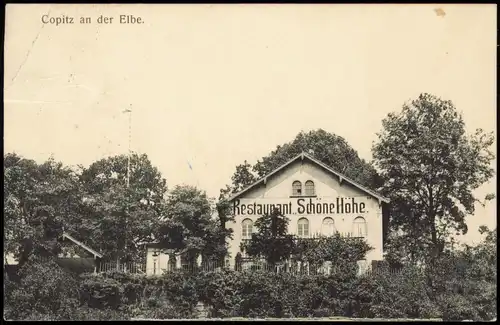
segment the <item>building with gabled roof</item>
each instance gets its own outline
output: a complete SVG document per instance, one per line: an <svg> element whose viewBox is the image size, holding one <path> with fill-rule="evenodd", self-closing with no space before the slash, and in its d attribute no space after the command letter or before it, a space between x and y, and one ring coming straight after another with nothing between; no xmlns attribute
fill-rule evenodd
<svg viewBox="0 0 500 325"><path fill-rule="evenodd" d="M254 224L257 218L277 208L290 219L289 232L300 237L311 237L316 234L331 235L337 232L354 237L364 237L373 250L368 253L365 265L370 265L371 261L382 260L384 243L387 235L389 216L388 207L389 199L375 192L334 170L307 153L302 153L229 198L234 220L226 222L226 228L233 228L233 239L228 242L232 265L236 255L240 250L240 245L242 241L251 239L251 235L255 230Z"/></svg>
<svg viewBox="0 0 500 325"><path fill-rule="evenodd" d="M61 243L61 251L56 258L57 263L64 268L77 272L97 272L99 263L103 257L102 253L95 250L76 239L64 230L62 234L58 239ZM10 274L15 273L18 267L18 260L11 254L6 254L4 251L4 268L10 269L14 270Z"/></svg>

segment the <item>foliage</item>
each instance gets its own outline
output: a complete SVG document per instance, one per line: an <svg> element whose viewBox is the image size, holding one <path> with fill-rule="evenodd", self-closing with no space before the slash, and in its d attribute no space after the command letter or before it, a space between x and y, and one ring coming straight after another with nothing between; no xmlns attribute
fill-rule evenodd
<svg viewBox="0 0 500 325"><path fill-rule="evenodd" d="M425 247L418 243L419 237L413 238L410 236L399 234L395 232L391 232L388 236L385 244L384 259L392 268L400 268L406 265L415 265L418 261L418 259L422 260L426 255Z"/></svg>
<svg viewBox="0 0 500 325"><path fill-rule="evenodd" d="M221 192L220 200L216 204L216 208L217 214L215 218L218 229L218 235L213 241L214 243L218 243L217 250L214 251L214 255L218 257L218 260L222 263L225 257L229 254L227 248L227 240L233 238L233 229L230 227L226 229L226 223L230 221L234 221L234 216L231 212L230 205L228 201L224 199L224 193Z"/></svg>
<svg viewBox="0 0 500 325"><path fill-rule="evenodd" d="M81 301L83 305L80 309L88 311L102 317L116 313L121 313L127 317L167 319L172 318L192 318L195 313L195 307L198 301L198 291L195 278L186 276L179 272L170 273L160 277L152 277L138 276L117 272L111 272L103 274L82 276L80 288L81 292ZM81 317L89 317L87 313Z"/></svg>
<svg viewBox="0 0 500 325"><path fill-rule="evenodd" d="M133 154L130 158L130 188L126 187L127 163L127 156L117 156L99 160L88 167L74 170L50 159L42 164L10 153L4 156L5 192L4 200L6 221L6 253L12 253L23 264L33 254L50 253L57 254L61 248L58 241L64 229L90 246L104 253L106 257L120 257L126 250L129 256L121 256L126 259L135 257L136 261L142 257L139 251L138 242L149 240L162 211L166 184L158 170L152 166L146 155Z"/></svg>
<svg viewBox="0 0 500 325"><path fill-rule="evenodd" d="M496 262L497 258L496 247L496 229L491 231L486 228L480 227L486 236L481 243L475 246L465 245L464 249L460 250L447 252L439 260L434 267L429 268L428 275L434 299L437 301L444 313L443 317L449 320L466 318L476 320L490 320L496 317L496 306L497 296L496 292L497 282L497 271Z"/></svg>
<svg viewBox="0 0 500 325"><path fill-rule="evenodd" d="M221 227L219 220L212 218L212 202L208 198L204 192L192 186L184 185L182 186L177 186L170 192L165 205L165 214L163 219L160 223L156 236L163 248L172 250L178 253L181 252L185 255L190 265L194 265L197 257L201 254L208 256L219 256L225 254L225 241L222 247L222 240L226 234Z"/></svg>
<svg viewBox="0 0 500 325"><path fill-rule="evenodd" d="M64 228L108 257L141 260L140 242L158 238L163 248L185 253L192 264L198 255L222 257L226 254L225 239L232 235L224 226L232 218L227 200L228 195L240 190L302 152L307 152L330 167L373 189L381 184L375 169L360 158L344 139L321 130L301 133L290 143L280 146L253 166L246 162L238 167L230 185L223 189L216 207L218 214L214 219L212 202L202 190L188 186L177 186L166 199L167 183L145 155L133 154L130 158L130 186L126 187L128 157L123 155L100 160L79 172L51 159L41 164L14 154L4 154L4 204L5 226L4 253L12 253L20 260L19 281L13 281L4 274L5 318L23 320L116 320L134 317L157 318L195 318L197 304L201 302L209 306L209 317L306 317L334 315L352 317L442 317L447 320L491 320L497 317L496 306L496 231L481 227L484 240L478 245L465 247L461 250L447 249L445 237L454 232L466 232L465 216L474 212L474 203L485 204L471 192L491 177L491 136L480 131L472 136L466 136L463 122L450 102L424 94L410 104L405 105L401 114L389 114L374 150L374 156L386 183L384 189L395 204L387 259L391 267L398 266L400 273L383 268L358 278L355 262L363 258L371 248L364 241L340 236L301 239L287 234L288 219L276 211L258 219L255 225L259 230L245 248L249 255L265 258L272 266L288 258L317 266L326 261L335 265L330 275L281 273L265 271L221 270L205 273L198 270L192 273L171 272L159 277L149 277L118 273L73 275L60 267L52 256L62 251L58 240ZM434 263L419 265L428 258L430 248ZM484 200L494 199L489 194Z"/></svg>
<svg viewBox="0 0 500 325"><path fill-rule="evenodd" d="M450 234L467 232L465 216L474 212L474 204L479 200L473 195L473 191L492 177L493 171L490 164L494 157L490 149L494 139L492 134L479 129L471 136L466 134L464 121L452 103L429 94L421 94L418 98L403 106L402 112L398 114L391 113L383 121L383 130L378 135L378 141L373 147L374 164L381 170L384 181L383 193L390 198L393 209L391 216L391 231L400 231L407 240L407 246L418 246L409 248L410 257L414 260L418 260L422 252L428 252L430 257L435 258L444 250L446 240ZM493 199L490 194L487 199Z"/></svg>
<svg viewBox="0 0 500 325"><path fill-rule="evenodd" d="M115 156L97 161L84 170L81 176L81 180L84 190L84 215L78 231L81 237L86 239L87 244L101 251L109 258L120 258L124 260L138 259L142 258L139 243L152 240L151 236L160 218L164 208L164 196L167 190L166 182L157 168L152 165L147 155L130 154L129 188L127 185L127 176L128 156L124 155Z"/></svg>
<svg viewBox="0 0 500 325"><path fill-rule="evenodd" d="M278 273L263 271L246 271L238 272L227 270L223 270L200 274L200 300L210 307L210 317L248 317L253 318L260 317L311 317L326 313L329 317L335 313L344 314L345 305L342 301L347 298L347 293L356 278L350 273L338 273L331 275L295 275L291 273Z"/></svg>
<svg viewBox="0 0 500 325"><path fill-rule="evenodd" d="M269 214L264 215L258 218L255 222L255 227L257 228L257 232L253 232L251 240L247 243L242 243L242 248L249 256L256 257L262 257L271 265L288 259L294 251L294 236L289 234L287 230L289 221L287 217L281 214L279 210L275 209Z"/></svg>
<svg viewBox="0 0 500 325"><path fill-rule="evenodd" d="M448 321L471 320L477 320L477 315L474 307L470 300L462 295L454 293L448 295L444 295L440 296L438 302L443 313L443 320Z"/></svg>
<svg viewBox="0 0 500 325"><path fill-rule="evenodd" d="M122 310L104 309L90 308L85 306L81 306L73 312L68 320L75 321L92 321L98 320L111 321L130 320L131 315ZM35 318L33 319L40 320Z"/></svg>
<svg viewBox="0 0 500 325"><path fill-rule="evenodd" d="M9 253L14 255L21 265L27 262L31 256L47 253L56 253L61 249L57 240L62 233L64 227L71 229L78 219L81 200L78 176L74 171L51 159L42 164L38 164L34 161L23 158L15 154L8 153L4 157L4 222L5 226L4 253Z"/></svg>
<svg viewBox="0 0 500 325"><path fill-rule="evenodd" d="M126 307L130 310L139 307L146 311L168 305L175 306L179 313L188 314L192 313L198 301L198 296L196 284L196 279L192 277L187 277L181 272L170 272L160 277L156 277L136 276L129 274L117 272L111 272L95 275L91 274L82 276L80 288L82 293L82 300L87 307L101 309L122 310Z"/></svg>
<svg viewBox="0 0 500 325"><path fill-rule="evenodd" d="M193 314L190 312L186 312L186 310L181 310L177 307L161 300L152 299L148 301L147 307L141 310L138 316L141 318L150 319L186 319L193 318Z"/></svg>
<svg viewBox="0 0 500 325"><path fill-rule="evenodd" d="M491 282L486 273L477 273L477 269L469 267L461 271L455 266L456 272L446 271L437 274L435 269L424 269L417 267L406 267L398 273L385 268L358 277L354 269L338 268L330 275L314 275L257 271L234 271L221 269L213 272L198 272L193 273L173 272L157 277L140 276L116 272L83 275L78 279L61 272L55 264L35 264L29 272L28 264L23 270L23 280L17 288L10 289L6 296L6 318L32 320L104 320L129 319L133 317L162 319L175 318L196 318L196 304L202 302L209 310L209 317L219 318L236 317L262 318L267 317L304 317L335 316L373 318L431 318L489 320L496 318L496 283ZM428 282L429 276L438 280L443 287ZM43 276L33 276L39 272L43 272ZM443 261L443 267L452 260Z"/></svg>
<svg viewBox="0 0 500 325"><path fill-rule="evenodd" d="M300 238L296 236L288 234L287 230L289 221L287 217L281 214L279 210L274 210L271 214L267 214L259 217L255 222L255 226L258 230L252 234L252 238L247 242L241 243L241 249L247 253L249 257L260 258L264 258L269 265L273 265L290 259L297 262L308 262L314 265L320 265L326 262L333 262L337 265L349 268L356 264L357 261L365 259L366 254L373 248L367 244L365 240L358 238L344 237L337 233L333 236L320 236L312 238Z"/></svg>
<svg viewBox="0 0 500 325"><path fill-rule="evenodd" d="M245 160L243 164L236 166L236 170L231 179L232 181L232 193L236 193L242 190L256 181L257 177L253 171L252 173L252 166Z"/></svg>
<svg viewBox="0 0 500 325"><path fill-rule="evenodd" d="M353 299L357 304L355 311L354 316L371 318L375 317L390 318L433 318L437 317L437 311L432 309L432 303L428 294L426 279L421 270L415 267L409 267L400 272L394 273L387 269L379 269L377 272L371 273L361 277L358 284L352 293Z"/></svg>
<svg viewBox="0 0 500 325"><path fill-rule="evenodd" d="M119 281L109 277L101 277L89 276L91 277L84 278L80 285L82 299L89 308L98 309L105 309L118 310L123 301L124 289Z"/></svg>
<svg viewBox="0 0 500 325"><path fill-rule="evenodd" d="M210 306L209 315L211 317L219 317L223 318L228 317L233 317L238 315L238 309L242 301L242 297L238 293L242 290L239 281L238 273L222 269L212 272L201 273L198 279L199 296L201 302Z"/></svg>
<svg viewBox="0 0 500 325"><path fill-rule="evenodd" d="M308 132L300 132L293 141L278 146L268 155L264 157L252 166L246 161L242 164L237 166L234 174L232 178L232 185L222 191L224 193L231 192L235 193L254 182L257 179L263 177L303 152L307 153L320 161L334 170L341 173L363 185L375 190L382 185L381 180L376 171L371 165L359 157L356 151L341 137L323 130L319 129Z"/></svg>
<svg viewBox="0 0 500 325"><path fill-rule="evenodd" d="M70 319L71 311L78 307L79 303L78 298L78 283L73 275L60 268L53 260L41 261L32 259L23 265L20 271L23 275L18 285L10 285L9 292L5 297L6 311L9 311L4 315L8 319L25 320L33 319L34 315L44 315L53 320Z"/></svg>
<svg viewBox="0 0 500 325"><path fill-rule="evenodd" d="M294 253L295 260L307 261L315 264L328 261L333 262L337 265L346 265L349 263L355 263L360 260L364 260L367 253L373 248L362 238L347 237L341 236L338 232L333 236L320 236L313 238L298 238Z"/></svg>

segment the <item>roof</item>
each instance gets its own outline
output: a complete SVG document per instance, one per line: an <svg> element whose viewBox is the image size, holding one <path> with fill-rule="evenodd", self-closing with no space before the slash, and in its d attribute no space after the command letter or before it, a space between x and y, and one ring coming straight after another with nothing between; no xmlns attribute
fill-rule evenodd
<svg viewBox="0 0 500 325"><path fill-rule="evenodd" d="M62 237L62 238L66 238L93 254L96 257L102 258L103 256L102 254L94 250L77 240L66 232L63 232ZM4 264L11 265L15 265L19 264L16 258L14 258L13 254L5 254L5 251L4 254Z"/></svg>
<svg viewBox="0 0 500 325"><path fill-rule="evenodd" d="M102 254L96 251L89 247L77 240L66 232L63 232L63 233L62 237L65 238L69 239L69 240L83 248L94 255L96 257L102 258L103 256Z"/></svg>
<svg viewBox="0 0 500 325"><path fill-rule="evenodd" d="M340 182L347 182L361 191L375 198L381 202L389 203L389 199L365 187L351 179L340 173L335 171L323 163L304 152L299 155L293 158L286 163L276 169L247 187L241 191L231 196L228 200L231 201L239 197L251 189L260 184L266 183L268 178L276 174L280 171L284 169L296 161L300 159L302 160L306 159L317 165L321 167L328 172L339 178Z"/></svg>

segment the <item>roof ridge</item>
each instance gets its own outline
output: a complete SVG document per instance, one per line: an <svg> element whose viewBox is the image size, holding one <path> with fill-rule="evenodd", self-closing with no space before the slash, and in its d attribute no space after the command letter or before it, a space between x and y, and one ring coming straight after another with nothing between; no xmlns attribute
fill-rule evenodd
<svg viewBox="0 0 500 325"><path fill-rule="evenodd" d="M249 185L240 191L232 195L228 200L228 202L238 197L263 181L266 182L267 178L275 174L289 165L293 162L300 158L301 159L307 158L316 164L324 168L331 173L334 174L352 185L378 199L387 203L389 202L389 199L383 196L375 191L370 189L366 187L346 176L342 173L334 170L329 166L315 158L310 154L302 150L302 152L289 160L285 163L263 176L258 179L253 183Z"/></svg>

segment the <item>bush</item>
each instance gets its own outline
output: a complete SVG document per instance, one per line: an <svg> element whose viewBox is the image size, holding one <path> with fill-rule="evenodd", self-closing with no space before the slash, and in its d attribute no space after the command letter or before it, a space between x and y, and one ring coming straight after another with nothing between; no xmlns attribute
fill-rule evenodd
<svg viewBox="0 0 500 325"><path fill-rule="evenodd" d="M74 321L86 321L99 320L103 321L120 320L130 320L130 315L126 312L122 310L116 310L107 308L105 309L90 308L85 306L82 306L74 310L69 320Z"/></svg>
<svg viewBox="0 0 500 325"><path fill-rule="evenodd" d="M242 300L238 309L238 316L254 318L261 317L280 317L275 315L282 313L282 308L280 300L282 294L282 283L275 281L275 274L269 272L261 271L250 272L246 271L238 274L240 289L238 293L241 297Z"/></svg>
<svg viewBox="0 0 500 325"><path fill-rule="evenodd" d="M90 308L99 309L112 309L116 310L121 306L123 299L123 285L115 279L104 276L97 276L91 275L84 278L80 285L81 293L81 298L85 304Z"/></svg>
<svg viewBox="0 0 500 325"><path fill-rule="evenodd" d="M238 276L239 273L226 270L216 270L218 271L201 273L198 279L198 283L199 297L201 302L209 306L209 311L208 316L216 318L233 317L237 316L242 302L240 280Z"/></svg>
<svg viewBox="0 0 500 325"><path fill-rule="evenodd" d="M357 317L380 318L421 318L425 315L427 317L439 317L439 312L428 308L433 305L428 294L427 282L424 273L413 267L409 267L400 272L394 273L387 269L380 269L376 272L364 276L359 279L353 293L353 298L355 305L353 316Z"/></svg>
<svg viewBox="0 0 500 325"><path fill-rule="evenodd" d="M181 315L184 315L184 318L188 318L194 314L196 306L199 300L198 294L197 277L181 272L170 272L162 276L162 288L165 295L170 304L176 307Z"/></svg>
<svg viewBox="0 0 500 325"><path fill-rule="evenodd" d="M192 318L192 313L187 312L186 310L181 309L162 299L149 298L147 303L145 307L138 309L138 312L134 316L134 317L150 319L173 319Z"/></svg>
<svg viewBox="0 0 500 325"><path fill-rule="evenodd" d="M199 293L200 301L209 307L209 317L221 318L228 317L316 317L321 314L330 316L337 312L342 315L346 306L343 300L348 296L348 292L352 286L352 282L355 278L355 270L346 268L346 272L333 274L329 276L321 275L296 275L289 273L282 273L278 274L264 271L249 271L237 272L229 270L223 270L201 274L198 280Z"/></svg>
<svg viewBox="0 0 500 325"><path fill-rule="evenodd" d="M438 268L423 271L415 267L406 267L395 273L382 266L376 271L357 277L355 264L345 264L330 275L300 275L262 271L243 271L221 270L188 274L181 272L171 272L159 277L137 276L114 272L95 275L84 275L77 279L53 264L34 264L24 266L19 284L12 281L4 275L5 318L9 319L30 320L114 320L136 318L168 319L196 317L196 306L200 301L208 307L209 317L217 318L238 317L262 318L267 317L316 317L337 316L367 318L442 318L446 320L491 320L496 318L496 278L490 275L483 277L475 268L470 271L458 273L446 272Z"/></svg>
<svg viewBox="0 0 500 325"><path fill-rule="evenodd" d="M128 310L132 315L153 314L166 318L173 318L177 317L188 318L193 315L198 302L197 283L196 279L181 272L172 272L159 277L151 277L131 275L118 272L110 272L97 275L84 275L81 282L82 300L87 307L99 309Z"/></svg>
<svg viewBox="0 0 500 325"><path fill-rule="evenodd" d="M497 284L485 281L474 281L466 286L468 287L467 291L470 298L471 302L475 309L477 319L485 321L489 321L495 319L497 316Z"/></svg>
<svg viewBox="0 0 500 325"><path fill-rule="evenodd" d="M54 320L69 319L72 310L76 309L79 305L78 296L78 283L76 278L71 274L62 269L53 261L42 262L34 261L30 261L21 268L22 276L19 284L8 283L6 298L5 303L6 307L4 315L7 319L20 320L46 319Z"/></svg>
<svg viewBox="0 0 500 325"><path fill-rule="evenodd" d="M474 307L469 300L465 297L459 294L452 293L451 295L444 295L438 299L443 314L442 316L444 321L476 320L478 320L477 312Z"/></svg>

